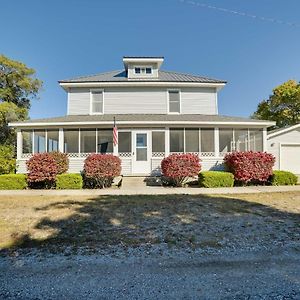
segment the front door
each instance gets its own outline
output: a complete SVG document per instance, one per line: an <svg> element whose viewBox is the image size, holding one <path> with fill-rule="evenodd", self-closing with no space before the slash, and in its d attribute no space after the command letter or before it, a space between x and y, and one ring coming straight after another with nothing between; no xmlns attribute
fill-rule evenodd
<svg viewBox="0 0 300 300"><path fill-rule="evenodd" d="M148 131L133 131L133 173L136 174L149 174L151 170L150 167L150 161L151 163L150 156L151 152L150 151L150 132Z"/></svg>

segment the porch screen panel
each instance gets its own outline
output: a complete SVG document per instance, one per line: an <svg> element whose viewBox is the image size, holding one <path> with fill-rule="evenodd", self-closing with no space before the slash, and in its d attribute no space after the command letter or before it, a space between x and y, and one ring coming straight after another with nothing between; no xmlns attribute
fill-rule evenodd
<svg viewBox="0 0 300 300"><path fill-rule="evenodd" d="M225 153L230 152L234 150L233 139L233 129L221 128L219 130L219 152L221 153Z"/></svg>
<svg viewBox="0 0 300 300"><path fill-rule="evenodd" d="M165 151L165 132L161 131L153 131L152 134L152 152L160 152L164 153Z"/></svg>
<svg viewBox="0 0 300 300"><path fill-rule="evenodd" d="M76 130L64 130L64 152L67 153L78 153L79 151L79 131L78 129Z"/></svg>
<svg viewBox="0 0 300 300"><path fill-rule="evenodd" d="M58 130L48 130L47 133L47 150L48 152L57 151L59 150L59 134Z"/></svg>
<svg viewBox="0 0 300 300"><path fill-rule="evenodd" d="M186 128L185 131L185 152L199 152L199 129L190 128Z"/></svg>
<svg viewBox="0 0 300 300"><path fill-rule="evenodd" d="M80 132L80 152L83 153L96 153L96 129L81 129Z"/></svg>
<svg viewBox="0 0 300 300"><path fill-rule="evenodd" d="M215 148L215 144L214 135L215 135L214 128L202 128L201 131L201 152L207 152L214 153L215 151L214 146Z"/></svg>
<svg viewBox="0 0 300 300"><path fill-rule="evenodd" d="M248 129L235 129L235 150L238 151L247 151L248 149Z"/></svg>
<svg viewBox="0 0 300 300"><path fill-rule="evenodd" d="M131 153L131 132L119 132L118 135L118 152L121 153Z"/></svg>
<svg viewBox="0 0 300 300"><path fill-rule="evenodd" d="M184 129L170 129L170 152L184 152Z"/></svg>
<svg viewBox="0 0 300 300"><path fill-rule="evenodd" d="M113 153L113 134L112 129L98 129L98 139L97 152L100 153L104 154L105 153Z"/></svg>
<svg viewBox="0 0 300 300"><path fill-rule="evenodd" d="M24 154L28 154L32 153L32 140L33 132L30 130L23 130L21 131L22 137L22 153Z"/></svg>
<svg viewBox="0 0 300 300"><path fill-rule="evenodd" d="M249 146L250 150L255 151L263 151L263 130L259 129L255 130L250 129L252 130L249 130L250 134L249 139Z"/></svg>
<svg viewBox="0 0 300 300"><path fill-rule="evenodd" d="M34 130L34 153L41 153L46 152L46 134L45 130Z"/></svg>

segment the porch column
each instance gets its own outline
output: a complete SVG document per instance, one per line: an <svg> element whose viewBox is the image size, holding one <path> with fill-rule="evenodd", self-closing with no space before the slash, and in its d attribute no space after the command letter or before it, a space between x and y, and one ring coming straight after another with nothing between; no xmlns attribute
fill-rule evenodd
<svg viewBox="0 0 300 300"><path fill-rule="evenodd" d="M63 128L59 128L59 143L58 148L59 152L62 152L63 154L64 150L64 135Z"/></svg>
<svg viewBox="0 0 300 300"><path fill-rule="evenodd" d="M18 160L21 159L22 151L22 134L20 129L17 129L17 158Z"/></svg>
<svg viewBox="0 0 300 300"><path fill-rule="evenodd" d="M266 152L267 150L267 128L263 128L263 151Z"/></svg>
<svg viewBox="0 0 300 300"><path fill-rule="evenodd" d="M219 149L219 128L215 127L214 130L214 145L215 145L214 147L215 157L219 157L220 156Z"/></svg>
<svg viewBox="0 0 300 300"><path fill-rule="evenodd" d="M170 152L169 153L170 146L170 142L169 144L170 138L169 139L170 135L169 127L166 127L165 130L165 157L167 157L168 156Z"/></svg>

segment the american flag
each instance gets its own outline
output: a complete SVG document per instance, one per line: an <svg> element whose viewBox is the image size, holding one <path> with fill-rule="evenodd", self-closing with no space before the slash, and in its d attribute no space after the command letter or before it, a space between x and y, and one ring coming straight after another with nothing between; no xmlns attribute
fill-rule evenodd
<svg viewBox="0 0 300 300"><path fill-rule="evenodd" d="M118 130L116 124L115 118L114 117L114 121L113 134L113 143L115 147L118 143Z"/></svg>

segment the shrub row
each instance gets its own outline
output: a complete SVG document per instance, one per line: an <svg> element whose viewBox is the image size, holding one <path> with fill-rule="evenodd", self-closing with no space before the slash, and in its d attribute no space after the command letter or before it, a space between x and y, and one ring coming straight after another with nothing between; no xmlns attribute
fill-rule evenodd
<svg viewBox="0 0 300 300"><path fill-rule="evenodd" d="M285 171L281 171L275 170L269 180L271 185L277 186L284 185L296 185L298 181L298 179L296 175L290 172Z"/></svg>
<svg viewBox="0 0 300 300"><path fill-rule="evenodd" d="M7 174L3 175L0 175L0 190L19 190L26 189L28 186L27 175L25 174ZM82 177L80 174L60 174L56 176L55 188L58 189L81 189L83 184Z"/></svg>
<svg viewBox="0 0 300 300"><path fill-rule="evenodd" d="M0 190L21 190L27 188L27 178L26 174L6 174L4 175L0 175Z"/></svg>
<svg viewBox="0 0 300 300"><path fill-rule="evenodd" d="M234 176L233 174L229 172L215 171L204 171L200 173L199 174L199 186L202 187L210 188L223 187L233 187L234 183Z"/></svg>

